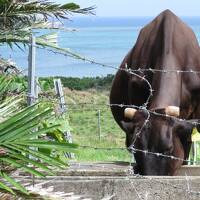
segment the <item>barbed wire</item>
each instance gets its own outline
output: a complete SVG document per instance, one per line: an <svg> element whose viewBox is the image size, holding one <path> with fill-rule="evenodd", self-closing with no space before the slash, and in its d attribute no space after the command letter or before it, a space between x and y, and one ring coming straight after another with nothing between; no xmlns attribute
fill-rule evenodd
<svg viewBox="0 0 200 200"><path fill-rule="evenodd" d="M148 122L149 122L150 116L150 112L148 112L148 110L146 108L146 107L143 108L146 112L147 110L147 117L144 122L142 126L139 131L136 132L135 137L131 145L133 148L137 140L140 136L140 134L141 134L143 129L146 127Z"/></svg>
<svg viewBox="0 0 200 200"><path fill-rule="evenodd" d="M148 113L148 116L145 121L143 125L140 130L136 133L136 136L133 142L128 149L129 150L131 151L133 155L137 152L140 152L145 154L146 155L153 155L159 157L175 160L181 161L184 162L190 162L190 160L182 159L184 158L177 157L170 155L166 155L161 153L155 152L151 152L147 150L143 150L134 148L134 145L137 139L148 122L150 117L150 114L153 114L158 115L164 117L168 117L173 118L180 121L185 121L185 119L180 119L175 117L169 116L165 114L156 113L155 111L151 111L146 108L146 107L148 103L146 102L145 102L144 106L127 105L121 104L107 104L107 106L117 106L122 108L125 107L131 107L139 109L144 110ZM117 150L127 150L127 148L101 148L97 147L81 146L83 148L91 148L95 150L110 150L108 151ZM200 161L196 161L192 163L200 164ZM192 124L197 125L198 122L192 122ZM140 78L144 79L144 77L142 77ZM149 100L151 98L148 98L148 102ZM137 76L140 77L139 75ZM131 160L130 163L131 165ZM91 106L91 103L90 104Z"/></svg>
<svg viewBox="0 0 200 200"><path fill-rule="evenodd" d="M104 67L111 68L117 70L124 71L139 78L139 79L144 80L147 84L149 88L149 95L145 102L142 106L131 105L117 104L105 104L105 106L109 106L110 107L117 106L122 108L126 107L130 107L138 109L143 110L147 113L147 117L143 125L140 130L136 133L136 137L130 147L128 148L132 153L132 157L136 152L140 152L146 155L151 155L168 159L176 160L184 162L190 162L190 160L185 159L178 157L177 157L170 155L166 155L161 153L155 152L151 152L147 150L138 149L134 148L134 144L144 128L148 122L151 114L154 115L167 118L171 118L177 120L181 122L185 121L192 124L196 126L200 123L196 121L194 122L190 122L185 119L181 119L176 117L170 116L166 114L157 113L156 111L148 110L147 107L154 92L150 83L146 78L145 75L142 76L138 74L144 74L145 72L158 73L174 73L178 74L183 73L196 74L200 74L200 71L196 71L192 69L194 67L191 67L191 70L187 70L169 69L166 70L154 69L150 67L143 69L144 68L131 69L131 66L128 70L128 68L126 64L125 69L119 68L114 67L110 65L104 64L82 57L81 56L77 57L77 55L70 55L71 56L69 57L75 57L89 63L97 65ZM160 183L169 185L174 188L176 189L178 188L190 194L200 195L200 192L196 191L193 191L190 187L189 182L187 176L186 177L187 186L186 190L181 187L174 185L166 183L161 182L163 181L153 180L155 181ZM143 199L131 180L130 175L134 174L133 168L131 166L131 159L130 162L130 171L127 175L127 177L132 186L136 193L136 194L139 199ZM105 148L86 146L79 146L82 148L91 148L97 150L110 150L108 151L116 150L120 150L124 151L128 149L127 148ZM75 107L76 106L83 105L90 105L97 106L97 104L91 103L76 103ZM139 177L147 179L151 181L153 179L139 175L136 176ZM193 161L193 163L200 164L200 161ZM65 53L59 53L60 54L66 56L70 56ZM48 50L54 53L58 53L57 52L50 50ZM104 106L104 105L101 104L100 106ZM67 104L69 105L67 106L73 106L71 105Z"/></svg>
<svg viewBox="0 0 200 200"><path fill-rule="evenodd" d="M99 150L104 151L113 151L117 150L124 151L131 150L131 151L134 155L136 152L140 152L145 154L143 155L153 155L157 157L161 157L169 159L176 160L184 162L191 162L191 160L185 159L178 157L170 155L162 154L164 153L152 152L147 150L143 150L135 148L131 146L126 148L124 147L107 147L109 148L101 147L96 147L84 145L79 145L78 148L89 149L91 149L99 151ZM200 161L192 161L193 163L200 164Z"/></svg>
<svg viewBox="0 0 200 200"><path fill-rule="evenodd" d="M127 107L145 111L147 113L147 117L139 131L137 131L136 136L133 142L128 148L122 147L112 147L108 148L102 147L96 147L80 145L79 148L88 149L107 151L114 151L118 150L123 151L127 151L127 149L132 153L132 156L137 152L143 153L145 156L149 156L149 155L167 159L175 160L188 163L192 160L185 159L171 155L167 155L162 153L157 152L153 152L146 150L138 149L134 147L135 142L142 132L143 128L145 128L150 119L151 115L160 116L158 117L170 118L182 122L186 122L194 125L195 126L200 125L200 122L196 121L190 121L165 114L159 113L155 111L149 110L147 107L150 101L153 96L154 91L150 83L143 73L145 72L160 73L176 73L178 74L183 73L196 74L200 74L200 71L188 70L185 71L172 69L170 70L162 70L150 68L146 69L139 68L134 70L129 68L126 64L125 68L120 68L114 67L110 65L100 63L90 60L86 58L81 58L80 56L79 60L80 59L86 62L90 62L92 64L99 65L103 67L107 67L126 72L140 79L147 83L149 92L149 95L146 100L144 104L140 106L123 104L98 103L85 102L83 103L70 104L66 103L68 107L67 111L83 110L77 106L85 105L97 107L97 106L116 107L123 108L127 108ZM127 177L132 186L135 191L138 198L143 199L142 197L133 183L131 179L133 175L138 178L149 179L147 180L152 181L152 178L136 174L134 174L133 168L131 164L133 160L129 161L130 169L127 173ZM155 182L168 185L176 189L181 189L189 194L200 195L200 192L192 190L189 183L187 176L186 177L187 186L186 190L173 184L165 183L162 181L156 180L154 179ZM60 104L59 99L55 96L52 98L48 98L48 95L44 97L44 98L53 103ZM27 96L36 100L38 100L41 98L36 98L28 94ZM200 164L200 161L192 161L193 164ZM54 51L48 50L54 53ZM75 55L69 56L74 57ZM74 108L70 108L73 106ZM58 53L61 54L63 53Z"/></svg>
<svg viewBox="0 0 200 200"><path fill-rule="evenodd" d="M189 188L188 185L189 185L187 175L186 177L187 185L187 189L185 189L177 185L171 184L167 182L165 182L161 180L154 179L154 178L138 174L135 174L132 164L132 159L130 159L129 164L129 168L126 172L126 176L132 187L136 193L136 194L139 199L143 199L139 192L137 190L133 182L132 178L135 177L141 179L145 179L150 181L151 183L154 182L165 185L169 186L175 189L179 189L192 195L196 195L199 196L200 194L200 192L192 190L190 186ZM153 155L159 157L163 157L169 159L177 160L182 161L190 162L192 161L188 160L173 156L165 155L161 153L157 153L146 151L148 150L144 150L133 148L132 147L132 151L134 151L132 155L137 151L144 153L146 155L148 154ZM80 145L79 147L85 149L87 148L95 150L111 151L116 150L127 151L127 148L121 147L112 147L108 148L102 147L96 147ZM196 161L195 164L200 164L200 161Z"/></svg>
<svg viewBox="0 0 200 200"><path fill-rule="evenodd" d="M196 74L200 74L200 71L190 70L180 70L172 69L164 70L149 68L145 69L141 68L135 69L128 68L127 64L124 68L119 68L109 65L98 62L73 54L70 55L66 53L60 52L37 46L37 48L43 49L47 49L49 51L53 53L60 54L70 57L77 58L86 62L104 67L110 68L126 72L146 82L148 86L149 94L145 102L142 106L131 105L121 104L100 104L88 103L64 104L70 106L86 105L101 106L116 107L125 108L127 107L145 111L147 113L147 117L139 131L136 133L136 137L132 143L128 148L122 147L112 147L108 148L102 147L96 147L80 145L79 148L87 149L85 148L96 150L111 151L116 150L127 151L127 149L131 151L132 155L133 155L137 152L143 153L146 156L150 155L155 156L161 158L176 160L184 162L192 162L189 160L178 157L157 152L153 152L146 150L138 149L134 147L135 142L140 135L142 131L150 120L150 116L153 115L173 119L181 122L185 122L193 124L195 126L200 125L200 122L195 121L193 122L183 119L160 113L147 109L149 103L154 91L151 84L145 76L146 75L139 75L145 72L160 73L176 73L178 74L183 73ZM144 178L152 181L152 179L145 176L139 175L134 174L133 168L131 168L130 173L126 174L131 184L132 182L129 177L132 173L138 178ZM190 186L186 175L187 188L186 193L200 195L200 192L193 191ZM59 100L55 100L56 97L50 98L44 97L49 101L60 104ZM135 186L132 184L138 198L142 199L141 195L138 192ZM38 100L42 98L36 98L27 93L26 97L33 98L34 100ZM81 108L67 108L73 111ZM200 164L200 161L191 161L196 164ZM153 181L159 182L163 184L163 182L156 180ZM172 187L179 188L174 185L171 185ZM178 187L183 190L185 189ZM24 74L20 72L19 74ZM130 165L131 167L131 160ZM169 183L164 183L167 184Z"/></svg>
<svg viewBox="0 0 200 200"><path fill-rule="evenodd" d="M44 49L51 52L55 54L59 54L64 56L76 58L88 63L103 66L101 67L111 68L117 70L126 72L137 77L142 80L146 82L149 88L149 94L145 102L142 106L128 105L119 104L113 105L115 104L109 104L109 106L132 107L137 109L144 110L148 113L148 117L151 114L156 115L162 117L166 117L171 118L177 120L181 122L186 121L186 119L182 119L171 116L170 116L166 114L157 113L156 111L152 111L147 109L147 105L148 105L150 100L153 95L154 90L153 90L151 85L149 81L145 78L145 75L142 76L136 73L147 72L145 71L150 72L156 73L154 72L165 73L178 73L176 74L183 73L187 73L200 74L200 71L196 71L191 69L190 70L166 69L163 70L151 68L142 68L138 67L137 69L132 69L125 64L125 68L120 68L110 65L101 63L91 59L70 52L70 54L66 52L63 52L56 50L49 49L45 47L41 47L37 45L36 46L37 48ZM196 122L189 122L192 124L196 126L196 125L200 124L200 123ZM144 125L140 131L141 132L144 127ZM146 123L146 119L145 122L143 123ZM193 68L192 65L191 68Z"/></svg>
<svg viewBox="0 0 200 200"><path fill-rule="evenodd" d="M114 107L127 108L127 107L130 108L134 108L139 110L143 110L147 112L148 116L146 120L145 119L145 124L149 121L150 115L150 114L161 117L166 118L173 119L180 122L187 122L187 123L195 126L200 125L200 122L196 121L190 121L186 119L182 118L179 118L166 114L159 113L155 111L149 110L145 107L144 106L140 106L124 104L108 104L110 103L104 104L97 104L87 103L95 106L99 105L102 106ZM81 110L83 109L77 108L73 109L71 108L72 112L74 110ZM50 101L53 103L57 103L61 104L55 100ZM33 98L36 100L40 99L41 98L30 97ZM45 100L48 102L49 102L50 99ZM75 107L75 105L79 105L78 103L77 104L73 104ZM67 103L63 105L68 105ZM70 110L69 107L68 110ZM91 109L86 109L89 110ZM81 103L80 105L82 105Z"/></svg>
<svg viewBox="0 0 200 200"><path fill-rule="evenodd" d="M163 73L178 73L176 74L183 73L189 73L196 74L200 74L200 71L192 70L193 69L189 70L185 70L171 69L165 69L163 70L150 68L142 69L144 68L139 68L137 69L131 69L131 71L136 72L149 72L158 73L156 72ZM188 68L190 68L189 66Z"/></svg>
<svg viewBox="0 0 200 200"><path fill-rule="evenodd" d="M55 51L57 50L48 49L45 47L38 47L37 45L37 48L44 49L56 54L60 54L69 57L74 57L89 63L102 66L103 67L111 68L117 70L126 72L138 78L147 83L149 92L149 94L145 102L142 106L131 105L121 104L105 104L110 107L116 106L122 108L126 107L135 108L140 110L144 110L148 115L143 125L140 130L136 133L136 137L132 144L129 148L133 153L137 152L141 152L145 154L149 154L154 155L160 157L164 157L170 159L188 162L190 160L187 160L173 156L167 155L161 154L163 153L158 153L150 152L146 150L134 149L134 145L137 139L141 133L143 129L149 121L151 113L153 115L154 115L167 118L171 118L181 122L185 121L185 122L193 124L195 126L200 125L199 121L190 121L165 114L159 113L158 112L147 109L147 107L149 103L154 91L151 85L151 84L145 76L144 72L161 73L177 73L177 74L181 73L185 73L200 74L200 71L188 70L185 71L183 70L170 69L164 70L149 68L142 69L144 68L142 68L132 69L126 65L125 64L125 68L120 68L98 62L95 61L72 53L61 52ZM36 97L31 97L30 94L27 95L31 98L35 98ZM96 103L95 106L97 105Z"/></svg>
<svg viewBox="0 0 200 200"><path fill-rule="evenodd" d="M77 53L70 52L64 52L61 50L56 50L50 49L46 47L42 47L37 45L35 45L36 48L46 50L52 53L62 55L66 57L70 57L78 59L88 63L98 65L103 67L110 68L118 70L120 70L121 69L112 65L107 64L95 61L95 60L85 57ZM149 66L149 67L146 68L146 65L145 68L136 67L134 67L138 69L131 69L131 65L128 70L132 72L150 72L157 73L155 72L162 73L178 73L176 74L183 73L189 73L200 74L200 71L196 70L193 70L194 66L187 66L187 68L192 68L189 70L179 70L180 67L174 67L174 69L154 69L154 68ZM162 68L161 66L160 68Z"/></svg>

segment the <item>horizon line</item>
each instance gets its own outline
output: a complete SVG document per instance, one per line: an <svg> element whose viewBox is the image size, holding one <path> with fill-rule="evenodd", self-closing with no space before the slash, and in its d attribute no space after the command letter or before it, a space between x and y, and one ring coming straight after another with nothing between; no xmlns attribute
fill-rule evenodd
<svg viewBox="0 0 200 200"><path fill-rule="evenodd" d="M101 18L131 18L131 17L135 18L133 17L138 18L142 18L140 17L146 18L150 18L154 17L154 18L159 15L160 14L153 16L154 15L150 16L144 16L146 15L142 16L143 15L139 16L105 16L101 15L103 16L95 15L78 15L80 16L73 15L70 17L77 17L90 18L94 17ZM187 18L192 17L199 17L200 19L200 15L187 15L189 16L185 15L176 15L179 17L189 17Z"/></svg>

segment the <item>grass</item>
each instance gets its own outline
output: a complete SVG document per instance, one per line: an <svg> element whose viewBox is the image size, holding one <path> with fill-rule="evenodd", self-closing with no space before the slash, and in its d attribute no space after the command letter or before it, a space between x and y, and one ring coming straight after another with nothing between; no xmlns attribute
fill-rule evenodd
<svg viewBox="0 0 200 200"><path fill-rule="evenodd" d="M93 90L81 91L70 90L65 87L65 99L68 104L69 122L72 129L72 133L73 141L74 142L80 145L96 147L110 148L125 147L125 134L118 126L114 120L109 107L107 106L109 93L108 91L102 91L91 89ZM77 161L130 161L131 157L127 150L103 150L85 149L87 148L78 150L76 157ZM100 117L101 131L101 135L99 139L98 118L98 113L99 109L101 114ZM90 104L83 104L88 103Z"/></svg>
<svg viewBox="0 0 200 200"><path fill-rule="evenodd" d="M105 105L109 102L109 91L105 90L99 90L91 89L86 91L82 91L70 90L65 87L65 99L68 104L69 122L72 129L72 133L73 141L78 144L87 146L107 148L125 147L125 134L119 127L114 120L109 107ZM80 149L76 155L76 160L81 161L124 161L129 162L133 157L125 150L112 150L112 151L88 149ZM101 114L100 120L101 126L101 137L99 140L98 123L98 113L99 109ZM200 159L199 153L197 156L197 160ZM198 143L196 148L199 149ZM83 106L79 104L83 103ZM84 104L85 103L91 103L89 104Z"/></svg>

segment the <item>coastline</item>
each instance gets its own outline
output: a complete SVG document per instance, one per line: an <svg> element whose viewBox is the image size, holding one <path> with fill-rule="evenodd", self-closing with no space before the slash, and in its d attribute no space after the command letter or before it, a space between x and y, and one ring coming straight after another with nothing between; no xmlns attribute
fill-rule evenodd
<svg viewBox="0 0 200 200"><path fill-rule="evenodd" d="M72 52L76 52L82 56L101 63L113 66L117 68L129 50L134 46L141 28L151 20L147 17L134 18L130 17L116 18L83 17L85 18L72 18L75 20L65 23L66 27L78 27L78 31L73 32L59 31L58 34L58 45L64 48L69 48ZM47 51L48 50L36 49L36 75L40 77L60 76L69 77L80 77L78 78L87 77L105 76L108 74L115 74L116 70L87 63L77 59L77 60ZM15 47L11 50L8 46L2 46L0 55L5 58L14 60L21 69L26 69L28 65L27 59L28 59L27 49L21 51ZM200 17L183 17L187 23L191 26L200 42Z"/></svg>

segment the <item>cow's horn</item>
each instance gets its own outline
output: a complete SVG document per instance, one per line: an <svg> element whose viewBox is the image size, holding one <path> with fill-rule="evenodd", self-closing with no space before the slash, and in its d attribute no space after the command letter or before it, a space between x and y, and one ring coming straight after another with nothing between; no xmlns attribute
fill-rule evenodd
<svg viewBox="0 0 200 200"><path fill-rule="evenodd" d="M165 113L170 116L178 117L180 114L180 108L176 106L169 106L165 108Z"/></svg>
<svg viewBox="0 0 200 200"><path fill-rule="evenodd" d="M133 108L127 108L124 110L124 114L125 118L132 119L133 119L134 116L137 110Z"/></svg>

